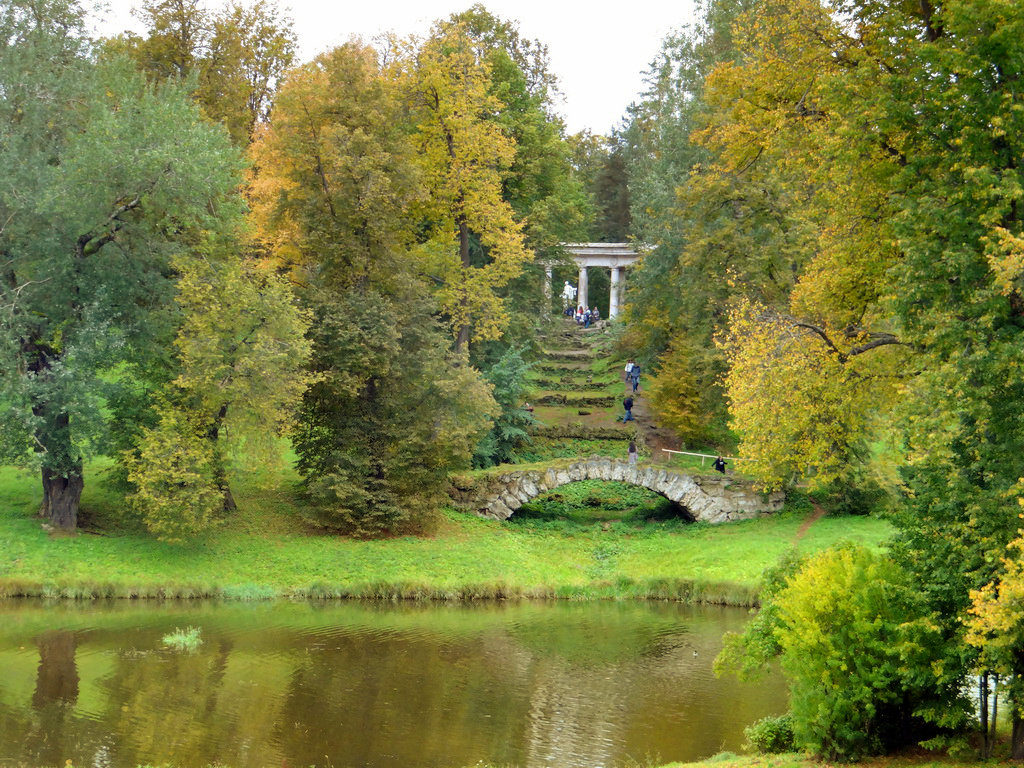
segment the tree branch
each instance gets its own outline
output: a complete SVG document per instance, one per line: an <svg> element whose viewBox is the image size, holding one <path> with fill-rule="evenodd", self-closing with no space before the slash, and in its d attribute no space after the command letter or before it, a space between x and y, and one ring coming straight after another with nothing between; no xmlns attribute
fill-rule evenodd
<svg viewBox="0 0 1024 768"><path fill-rule="evenodd" d="M846 351L841 350L824 329L819 326L790 317L786 318L795 327L809 331L820 338L839 362L845 364L851 358L882 346L897 345L909 346L898 337L894 334L883 332L868 332L850 328L844 331L844 338L851 339L867 337L869 340L853 347Z"/></svg>

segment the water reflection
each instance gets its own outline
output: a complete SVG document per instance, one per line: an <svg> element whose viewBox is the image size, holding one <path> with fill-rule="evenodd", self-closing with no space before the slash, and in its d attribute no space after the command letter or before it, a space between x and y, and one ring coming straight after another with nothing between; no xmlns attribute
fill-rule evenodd
<svg viewBox="0 0 1024 768"><path fill-rule="evenodd" d="M481 762L527 766L613 766L630 759L688 760L739 747L744 725L783 708L782 684L776 679L752 687L713 678L710 667L725 629L738 629L747 619L745 611L633 603L526 603L456 606L369 604L116 604L74 606L0 602L0 762L61 766L65 760L114 768L144 764L256 766L466 766ZM203 643L193 651L176 651L162 644L162 635L185 625L201 627Z"/></svg>

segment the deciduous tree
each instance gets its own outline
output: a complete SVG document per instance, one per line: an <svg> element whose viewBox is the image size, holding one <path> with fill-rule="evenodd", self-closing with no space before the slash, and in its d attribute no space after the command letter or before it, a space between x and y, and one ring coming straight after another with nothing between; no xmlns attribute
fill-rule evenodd
<svg viewBox="0 0 1024 768"><path fill-rule="evenodd" d="M215 12L198 0L145 0L135 12L147 27L146 37L127 32L106 42L107 52L130 56L153 82L160 83L170 78L190 82L206 116L224 125L237 145L246 146L252 139L256 125L266 120L278 82L294 59L296 40L289 20L270 0L254 0L250 3L229 2Z"/></svg>
<svg viewBox="0 0 1024 768"><path fill-rule="evenodd" d="M352 42L291 73L280 91L270 123L252 147L258 173L253 184L254 220L272 262L290 271L305 306L313 312L311 369L316 381L306 393L294 439L304 486L315 504L314 521L329 528L363 535L428 529L444 495L448 469L466 464L496 411L489 389L465 358L449 356L450 345L437 327L436 310L410 253L416 234L416 213L425 194L395 81L384 75L373 50Z"/></svg>
<svg viewBox="0 0 1024 768"><path fill-rule="evenodd" d="M173 265L179 274L176 303L181 319L174 342L174 377L157 396L156 424L142 425L131 449L124 456L132 489L130 498L149 528L162 539L178 541L198 533L236 506L228 483L231 460L262 469L281 464L281 441L293 428L293 419L308 382L304 370L311 347L305 336L309 323L308 314L297 307L292 292L282 277L238 256L243 249L234 238L208 244L174 260Z"/></svg>
<svg viewBox="0 0 1024 768"><path fill-rule="evenodd" d="M472 336L481 340L498 338L507 320L498 290L514 278L531 258L523 240L521 226L503 195L503 182L515 157L515 145L495 119L503 106L491 90L490 65L480 57L462 24L441 28L417 47L408 46L396 62L395 75L402 80L412 104L413 138L430 198L421 210L429 236L417 252L425 270L438 281L438 297L453 330L456 352L466 351ZM475 237L482 247L478 264L471 257L471 243Z"/></svg>
<svg viewBox="0 0 1024 768"><path fill-rule="evenodd" d="M41 468L44 513L60 528L75 528L82 484L83 457L101 447L110 414L104 407L120 384L115 371L155 340L166 326L160 311L172 300L174 281L169 259L193 233L215 229L237 215L240 159L220 132L203 121L181 88L170 84L152 88L123 60L96 65L89 57L76 6L59 3L10 3L0 18L0 221L0 252L3 260L2 315L5 363L2 367L4 459Z"/></svg>

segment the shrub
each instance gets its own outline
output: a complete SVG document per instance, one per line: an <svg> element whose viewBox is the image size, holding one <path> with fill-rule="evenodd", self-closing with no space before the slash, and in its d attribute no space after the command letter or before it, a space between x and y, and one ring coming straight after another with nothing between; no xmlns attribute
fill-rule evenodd
<svg viewBox="0 0 1024 768"><path fill-rule="evenodd" d="M650 400L650 404L660 423L672 429L685 438L693 438L699 435L703 425L700 410L700 396L695 379L693 362L686 349L681 346L672 346L662 357L658 373L649 380L647 390Z"/></svg>
<svg viewBox="0 0 1024 768"><path fill-rule="evenodd" d="M764 717L743 730L749 748L763 754L775 754L793 751L794 747L794 738L792 716L789 712L777 717Z"/></svg>
<svg viewBox="0 0 1024 768"><path fill-rule="evenodd" d="M856 478L846 478L834 481L825 488L822 501L832 515L868 515L882 509L889 498L887 493L877 481L871 478L860 477Z"/></svg>
<svg viewBox="0 0 1024 768"><path fill-rule="evenodd" d="M778 618L775 633L781 652L781 664L790 684L793 729L797 745L812 750L828 760L854 760L909 744L922 738L922 723L914 711L935 697L930 652L938 642L937 631L926 624L918 598L906 573L886 557L858 547L844 546L824 551L808 561L773 599Z"/></svg>
<svg viewBox="0 0 1024 768"><path fill-rule="evenodd" d="M138 440L137 452L126 452L123 458L127 471L127 478L135 490L128 498L130 506L138 512L149 531L162 541L179 543L192 538L220 522L225 508L225 491L218 481L222 464L215 445L207 436L208 425L198 422L196 416L184 410L169 407L162 410L159 422L155 427L144 429Z"/></svg>
<svg viewBox="0 0 1024 768"><path fill-rule="evenodd" d="M761 594L762 608L741 634L728 633L715 664L715 672L731 671L748 680L779 657L790 688L791 724L796 748L811 750L827 760L849 761L892 750L935 735L925 730L922 713L950 708L955 691L943 690L931 667L942 641L939 631L927 621L919 593L906 573L885 556L849 544L821 552L805 561L791 554L766 573Z"/></svg>

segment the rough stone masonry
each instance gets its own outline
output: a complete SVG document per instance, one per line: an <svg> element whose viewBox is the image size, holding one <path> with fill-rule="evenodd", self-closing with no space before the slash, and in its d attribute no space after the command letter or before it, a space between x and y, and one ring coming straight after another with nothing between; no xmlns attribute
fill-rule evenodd
<svg viewBox="0 0 1024 768"><path fill-rule="evenodd" d="M749 519L777 512L784 505L784 492L765 494L755 490L750 482L727 476L690 475L680 471L649 466L635 467L622 460L595 457L565 466L539 470L511 471L492 478L472 496L468 503L480 516L498 520L506 520L523 504L541 494L567 484L584 480L616 481L644 487L662 495L683 507L696 522L719 523Z"/></svg>

